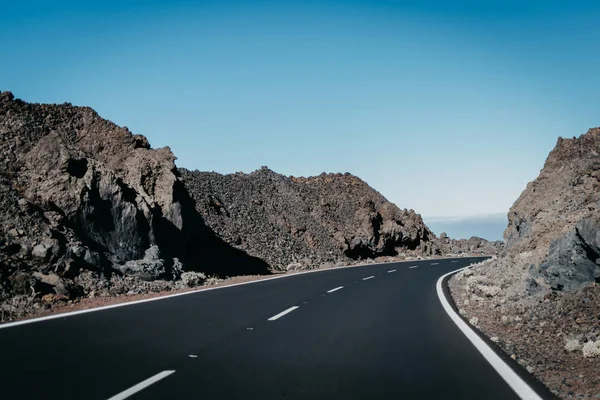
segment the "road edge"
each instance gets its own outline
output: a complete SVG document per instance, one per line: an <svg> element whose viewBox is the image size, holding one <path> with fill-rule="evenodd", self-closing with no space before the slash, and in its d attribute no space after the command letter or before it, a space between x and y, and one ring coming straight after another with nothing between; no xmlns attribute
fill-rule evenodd
<svg viewBox="0 0 600 400"><path fill-rule="evenodd" d="M445 311L455 324L486 360L511 388L522 400L543 400L543 399L493 348L456 312L444 290L444 282L454 274L470 266L467 266L450 272L443 275L439 278L436 284L436 290L440 301ZM553 396L548 398L555 398Z"/></svg>
<svg viewBox="0 0 600 400"><path fill-rule="evenodd" d="M349 268L353 268L396 263L403 263L429 261L427 258L420 260L408 260L387 262L358 264L327 268L319 268L287 274L279 275L267 278L221 286L195 289L189 291L154 297L138 300L113 304L81 310L67 312L49 315L0 324L0 329L4 329L18 326L60 318L64 318L87 313L100 311L155 301L163 300L176 297L194 294L207 291L223 289L273 280L307 274ZM439 260L443 260L467 258L483 258L480 256L473 256L469 257L455 257L439 258Z"/></svg>

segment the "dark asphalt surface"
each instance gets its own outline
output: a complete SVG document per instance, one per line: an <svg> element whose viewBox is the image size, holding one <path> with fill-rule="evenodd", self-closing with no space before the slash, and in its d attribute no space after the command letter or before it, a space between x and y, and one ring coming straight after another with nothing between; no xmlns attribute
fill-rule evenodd
<svg viewBox="0 0 600 400"><path fill-rule="evenodd" d="M133 395L131 399L275 399L292 398L315 399L518 399L516 395L459 330L443 309L436 293L435 284L441 275L469 264L475 259L431 260L337 269L203 292L151 302L0 329L0 398L9 399L107 399L165 370L177 372ZM300 308L274 321L267 319L293 306ZM345 288L329 294L325 292L340 286Z"/></svg>

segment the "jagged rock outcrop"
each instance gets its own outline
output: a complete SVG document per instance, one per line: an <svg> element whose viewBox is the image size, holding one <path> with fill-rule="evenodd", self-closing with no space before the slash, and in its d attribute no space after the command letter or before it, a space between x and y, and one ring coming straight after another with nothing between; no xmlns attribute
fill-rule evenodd
<svg viewBox="0 0 600 400"><path fill-rule="evenodd" d="M291 269L314 268L321 264L391 255L396 255L400 252L414 252L420 255L440 253L434 241L434 236L424 224L420 216L412 210L401 210L360 179L350 174L327 174L306 178L286 177L264 167L249 174L240 173L225 175L216 173L181 170L181 175L186 187L196 201L196 207L206 222L217 234L228 242L252 255L265 260L275 269Z"/></svg>
<svg viewBox="0 0 600 400"><path fill-rule="evenodd" d="M506 248L497 260L457 275L450 284L455 301L465 316L479 318L479 328L489 335L498 337L500 345L525 365L558 395L580 397L600 395L599 364L588 359L593 352L582 353L583 346L574 346L573 343L588 343L588 349L600 339L597 311L600 307L600 188L600 128L594 128L578 138L560 139L550 154L538 177L530 183L508 213L509 224L505 232ZM481 289L495 287L493 292Z"/></svg>
<svg viewBox="0 0 600 400"><path fill-rule="evenodd" d="M99 280L106 279L109 287L112 275L130 274L146 281L177 279L183 268L222 273L267 273L266 264L230 247L206 227L178 176L174 156L169 148L152 149L146 139L99 117L91 108L66 105L31 104L15 99L10 92L1 92L0 97L0 301L18 295L58 293L57 286L64 295L76 297L92 290L90 286L77 281L82 271L90 272Z"/></svg>
<svg viewBox="0 0 600 400"><path fill-rule="evenodd" d="M509 225L505 232L506 244L506 259L525 255L528 263L534 266L532 272L534 277L541 276L544 282L556 289L575 290L596 280L598 274L592 266L600 257L594 246L595 237L600 227L598 223L600 194L600 128L593 128L579 138L567 139L559 139L555 148L550 154L539 176L529 184L508 213Z"/></svg>

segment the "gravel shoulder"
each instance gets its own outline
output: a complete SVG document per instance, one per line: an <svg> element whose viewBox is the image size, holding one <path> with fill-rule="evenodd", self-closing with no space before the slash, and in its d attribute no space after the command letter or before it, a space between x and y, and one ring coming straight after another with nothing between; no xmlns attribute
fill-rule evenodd
<svg viewBox="0 0 600 400"><path fill-rule="evenodd" d="M496 274L506 270L498 266L498 260L477 264L456 274L449 281L450 291L460 313L473 326L496 343L503 351L522 365L527 371L544 384L557 396L564 399L600 399L600 349L597 345L600 341L600 286L593 284L578 292L543 291L527 297L519 297L505 282L518 281L518 276L506 277L504 282Z"/></svg>

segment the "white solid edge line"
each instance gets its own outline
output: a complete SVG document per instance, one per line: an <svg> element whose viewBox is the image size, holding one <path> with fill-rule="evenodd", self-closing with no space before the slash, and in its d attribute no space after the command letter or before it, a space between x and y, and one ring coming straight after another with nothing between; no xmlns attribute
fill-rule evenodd
<svg viewBox="0 0 600 400"><path fill-rule="evenodd" d="M393 270L389 270L386 272L391 273L398 271L395 269L391 269Z"/></svg>
<svg viewBox="0 0 600 400"><path fill-rule="evenodd" d="M332 293L341 289L343 289L344 286L341 286L337 287L326 292L328 293Z"/></svg>
<svg viewBox="0 0 600 400"><path fill-rule="evenodd" d="M299 308L299 306L293 306L283 311L268 319L268 321L274 321L295 310Z"/></svg>
<svg viewBox="0 0 600 400"><path fill-rule="evenodd" d="M370 277L366 277L362 279L363 281L368 280L374 278L374 276L368 276Z"/></svg>
<svg viewBox="0 0 600 400"><path fill-rule="evenodd" d="M439 278L436 285L437 293L444 309L455 324L510 387L522 400L542 400L542 398L507 364L502 360L489 345L477 335L471 327L465 323L461 317L457 314L449 303L443 291L442 285L444 278L466 268L464 267L448 273Z"/></svg>
<svg viewBox="0 0 600 400"><path fill-rule="evenodd" d="M147 379L116 395L109 398L108 400L122 400L127 398L140 391L162 379L163 379L175 372L175 370L165 370Z"/></svg>
<svg viewBox="0 0 600 400"><path fill-rule="evenodd" d="M0 324L0 329L8 328L26 324L67 317L93 312L145 303L148 302L163 300L171 298L193 294L201 292L216 290L251 284L301 275L341 269L393 264L392 263L380 263L353 265L329 268L317 269L299 272L292 274L286 274L258 280L238 283L216 287L207 288L203 288L186 292L173 294L164 296L159 296L151 298L121 303L81 310L51 315L12 322ZM406 263L413 262L416 260L409 260L405 261L398 261L393 263ZM439 259L442 260L448 260L453 258ZM425 260L417 260L420 261L427 261Z"/></svg>

